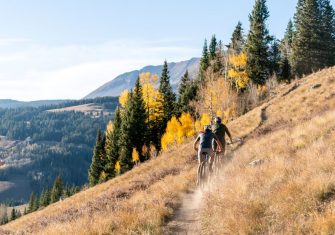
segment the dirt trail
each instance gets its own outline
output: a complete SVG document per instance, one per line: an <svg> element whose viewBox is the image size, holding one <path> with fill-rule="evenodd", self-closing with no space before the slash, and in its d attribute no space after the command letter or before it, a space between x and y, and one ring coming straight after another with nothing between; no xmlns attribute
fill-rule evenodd
<svg viewBox="0 0 335 235"><path fill-rule="evenodd" d="M196 189L196 190L190 193L186 194L183 200L182 205L176 212L174 216L164 228L164 234L171 235L177 234L181 235L188 234L186 235L200 234L200 212L202 204L202 196L203 194L200 189Z"/></svg>

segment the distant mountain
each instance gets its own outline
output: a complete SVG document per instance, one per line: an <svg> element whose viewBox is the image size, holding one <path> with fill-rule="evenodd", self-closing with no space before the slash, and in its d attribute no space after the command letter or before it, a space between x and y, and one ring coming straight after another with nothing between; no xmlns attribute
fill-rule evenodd
<svg viewBox="0 0 335 235"><path fill-rule="evenodd" d="M130 89L134 87L136 80L140 73L147 72L160 75L162 70L162 64L157 66L147 66L139 70L136 70L122 74L113 79L84 97L84 99L91 98L109 96L118 96L126 89ZM200 58L193 58L192 59L175 63L168 63L168 66L170 74L170 81L175 91L177 89L181 78L187 69L191 77L194 78L198 71Z"/></svg>
<svg viewBox="0 0 335 235"><path fill-rule="evenodd" d="M46 100L30 101L26 102L24 101L20 101L9 99L0 99L0 108L11 108L30 107L36 107L53 105L57 105L65 102L69 102L71 100Z"/></svg>

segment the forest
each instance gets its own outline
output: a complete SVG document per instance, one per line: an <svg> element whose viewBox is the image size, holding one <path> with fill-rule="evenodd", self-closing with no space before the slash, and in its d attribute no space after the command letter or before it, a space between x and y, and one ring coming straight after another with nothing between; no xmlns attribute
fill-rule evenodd
<svg viewBox="0 0 335 235"><path fill-rule="evenodd" d="M65 185L83 186L87 181L87 169L90 165L93 148L97 131L104 128L109 120L113 119L112 115L106 116L93 117L80 112L69 111L63 112L49 112L46 110L67 107L81 104L94 103L99 104L109 110L114 110L119 99L112 97L92 99L67 102L63 104L35 108L31 107L27 107L11 109L0 109L0 135L7 140L11 140L15 141L13 145L8 147L4 146L0 149L0 153L1 159L7 167L3 168L0 172L0 181L9 181L14 178L20 177L28 180L31 188L35 193L39 194L43 188L51 187L57 176L62 177ZM22 200L26 201L31 192L26 192ZM6 201L12 201L9 197Z"/></svg>

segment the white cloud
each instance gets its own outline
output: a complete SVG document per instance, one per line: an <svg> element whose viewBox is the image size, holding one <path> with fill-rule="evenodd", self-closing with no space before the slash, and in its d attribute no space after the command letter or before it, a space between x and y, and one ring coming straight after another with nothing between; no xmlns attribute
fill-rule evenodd
<svg viewBox="0 0 335 235"><path fill-rule="evenodd" d="M150 64L161 64L165 58L169 61L178 61L188 59L199 54L199 50L188 46L173 46L173 41L178 41L174 39L172 40L148 42L126 41L110 41L98 44L89 44L69 45L53 47L43 45L29 44L28 41L21 43L26 43L24 48L14 49L9 52L7 47L5 53L0 50L0 98L9 98L23 100L50 99L78 99L83 97L101 85L118 75L125 72L137 69Z"/></svg>

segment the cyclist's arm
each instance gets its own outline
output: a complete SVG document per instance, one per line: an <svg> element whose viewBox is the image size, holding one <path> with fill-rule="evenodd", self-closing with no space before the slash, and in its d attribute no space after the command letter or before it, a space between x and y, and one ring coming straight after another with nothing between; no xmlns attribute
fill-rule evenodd
<svg viewBox="0 0 335 235"><path fill-rule="evenodd" d="M231 143L233 142L231 134L228 129L227 126L225 126L225 130L230 139Z"/></svg>
<svg viewBox="0 0 335 235"><path fill-rule="evenodd" d="M198 151L196 150L198 150L197 143L199 142L200 138L200 136L198 136L194 142L193 145L194 150Z"/></svg>

